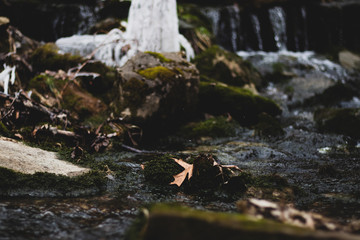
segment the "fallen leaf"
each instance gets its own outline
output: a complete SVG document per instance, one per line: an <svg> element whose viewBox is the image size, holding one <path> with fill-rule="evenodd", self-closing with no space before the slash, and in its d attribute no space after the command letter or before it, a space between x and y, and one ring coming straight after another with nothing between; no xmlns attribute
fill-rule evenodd
<svg viewBox="0 0 360 240"><path fill-rule="evenodd" d="M175 184L180 187L182 184L186 179L187 177L188 181L192 176L193 172L193 164L189 164L184 161L181 159L177 159L173 158L174 161L178 164L184 168L184 170L180 173L174 176L174 181L170 183L170 185Z"/></svg>

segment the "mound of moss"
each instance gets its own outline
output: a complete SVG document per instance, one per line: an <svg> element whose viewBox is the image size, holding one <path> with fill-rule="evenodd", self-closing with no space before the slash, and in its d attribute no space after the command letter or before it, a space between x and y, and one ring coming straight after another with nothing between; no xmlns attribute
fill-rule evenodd
<svg viewBox="0 0 360 240"><path fill-rule="evenodd" d="M188 124L181 129L180 133L183 137L193 139L197 139L201 137L214 137L212 138L221 137L228 137L236 135L236 130L240 127L238 123L234 120L230 120L222 116L217 116L219 117L215 117L199 122L193 122Z"/></svg>
<svg viewBox="0 0 360 240"><path fill-rule="evenodd" d="M262 80L261 76L257 70L252 66L250 62L244 60L239 56L234 53L225 50L214 44L212 47L203 52L199 54L195 57L194 62L200 73L200 75L204 75L206 77L211 78L217 81L221 82L235 86L241 86L252 83L257 86L261 85Z"/></svg>
<svg viewBox="0 0 360 240"><path fill-rule="evenodd" d="M138 71L139 74L144 77L151 80L160 79L158 80L164 81L169 80L175 77L176 73L168 68L167 68L163 66L158 66L154 67L141 70Z"/></svg>
<svg viewBox="0 0 360 240"><path fill-rule="evenodd" d="M146 163L144 167L144 175L146 180L157 184L167 185L171 182L175 180L173 176L179 173L185 169L179 165L173 160L171 156L167 155L163 156L159 157L152 160Z"/></svg>
<svg viewBox="0 0 360 240"><path fill-rule="evenodd" d="M30 61L35 71L42 72L46 70L50 70L57 71L58 69L67 70L70 68L78 66L78 64L85 62L83 58L79 56L74 56L70 54L66 53L67 54L62 54L58 53L58 47L52 43L48 43L38 48L32 53Z"/></svg>
<svg viewBox="0 0 360 240"><path fill-rule="evenodd" d="M336 109L326 108L317 110L314 114L314 119L316 122L317 126L320 131L325 132L341 134L349 136L355 138L360 138L360 109L351 109L353 108L345 109Z"/></svg>
<svg viewBox="0 0 360 240"><path fill-rule="evenodd" d="M98 193L104 190L106 179L104 173L97 171L92 171L84 175L71 178L65 176L48 173L35 173L34 175L19 173L12 170L0 167L0 195L4 196L9 194L14 195L18 191L19 193L24 192L28 192L43 191L46 196L46 192L55 192L59 195L64 196L70 196L74 194L74 192L80 191Z"/></svg>
<svg viewBox="0 0 360 240"><path fill-rule="evenodd" d="M248 90L239 87L229 86L220 83L200 82L199 99L199 107L201 111L216 115L219 115L228 113L241 124L245 126L255 125L258 121L258 115L264 112L271 116L275 116L281 114L281 110L275 102L262 96L255 95Z"/></svg>
<svg viewBox="0 0 360 240"><path fill-rule="evenodd" d="M258 135L265 137L276 137L281 136L285 133L278 119L275 118L265 113L262 113L258 115L258 122L254 127Z"/></svg>

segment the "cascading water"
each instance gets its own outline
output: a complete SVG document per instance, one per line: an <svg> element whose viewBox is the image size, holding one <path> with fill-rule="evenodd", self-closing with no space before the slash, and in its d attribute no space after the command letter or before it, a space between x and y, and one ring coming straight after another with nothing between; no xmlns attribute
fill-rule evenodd
<svg viewBox="0 0 360 240"><path fill-rule="evenodd" d="M222 9L215 9L203 11L213 22L213 27L219 31L215 32L219 42L224 48L237 52L239 55L248 60L265 75L272 72L274 63L280 63L286 66L299 77L307 77L311 76L324 77L333 81L343 81L349 78L349 74L343 67L320 56L309 50L308 21L307 7L303 6L299 6L295 7L291 6L277 6L265 9L242 10L234 11L238 7L232 5ZM243 21L247 19L250 19L245 23ZM221 31L229 31L225 33ZM231 41L227 40L227 36ZM227 21L226 17L230 18ZM274 43L274 46L269 46ZM220 16L215 18L214 16Z"/></svg>
<svg viewBox="0 0 360 240"><path fill-rule="evenodd" d="M260 23L258 17L254 14L252 14L251 17L253 26L254 26L255 33L258 40L258 46L259 50L263 50L263 44L262 40L261 35Z"/></svg>
<svg viewBox="0 0 360 240"><path fill-rule="evenodd" d="M188 60L194 57L194 52L189 42L178 32L178 21L176 9L176 0L133 0L129 12L128 25L125 34L118 29L114 29L106 35L84 35L58 39L56 42L61 51L84 56L92 55L95 59L103 61L106 64L112 66L121 66L125 64L128 59L135 55L137 51L172 52L176 52L180 51L180 46L184 47Z"/></svg>
<svg viewBox="0 0 360 240"><path fill-rule="evenodd" d="M287 43L286 28L285 14L284 10L280 7L276 7L269 9L269 13L274 33L274 37L276 44L276 45L279 50L283 50L287 49L286 44Z"/></svg>

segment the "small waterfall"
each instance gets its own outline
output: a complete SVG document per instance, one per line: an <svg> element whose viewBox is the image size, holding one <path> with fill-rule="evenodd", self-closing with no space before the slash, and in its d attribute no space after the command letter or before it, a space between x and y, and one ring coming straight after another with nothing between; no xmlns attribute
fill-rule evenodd
<svg viewBox="0 0 360 240"><path fill-rule="evenodd" d="M96 12L98 11L98 7L95 8L95 12L92 7L85 5L80 5L79 8L79 19L80 23L78 29L77 34L83 34L87 32L91 26L95 25L96 21L97 23Z"/></svg>
<svg viewBox="0 0 360 240"><path fill-rule="evenodd" d="M203 14L209 18L212 24L212 29L215 36L217 36L219 32L218 25L220 18L220 9L218 8L203 8L205 9L200 9L200 10Z"/></svg>
<svg viewBox="0 0 360 240"><path fill-rule="evenodd" d="M254 29L258 42L258 48L259 50L263 50L263 43L261 35L260 23L258 18L257 15L253 14L251 14L251 19Z"/></svg>
<svg viewBox="0 0 360 240"><path fill-rule="evenodd" d="M307 16L306 9L303 5L303 7L301 7L301 13L304 29L303 28L304 38L304 49L307 50L309 49L308 31L307 24Z"/></svg>
<svg viewBox="0 0 360 240"><path fill-rule="evenodd" d="M233 5L229 7L228 8L228 9L230 16L231 40L231 45L233 50L236 51L238 50L238 43L239 41L238 32L240 28L240 20L239 9L237 5Z"/></svg>
<svg viewBox="0 0 360 240"><path fill-rule="evenodd" d="M274 38L276 42L276 44L279 50L285 50L287 49L286 45L287 43L286 26L285 13L282 7L275 7L270 9L269 10L269 14L274 33Z"/></svg>

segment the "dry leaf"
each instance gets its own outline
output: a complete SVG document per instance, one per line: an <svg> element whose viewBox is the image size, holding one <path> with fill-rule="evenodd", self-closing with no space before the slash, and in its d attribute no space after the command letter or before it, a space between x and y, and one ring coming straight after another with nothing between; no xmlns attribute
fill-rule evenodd
<svg viewBox="0 0 360 240"><path fill-rule="evenodd" d="M173 158L174 161L178 164L184 168L184 171L174 176L175 180L174 181L170 183L170 185L175 184L180 187L183 182L184 182L187 177L188 181L192 176L193 172L193 164L189 164L184 161L181 159L177 159Z"/></svg>

